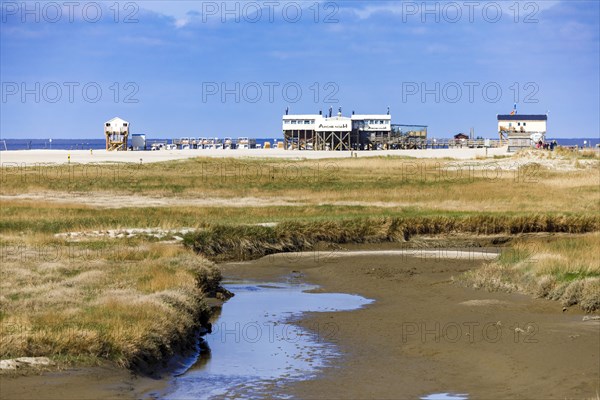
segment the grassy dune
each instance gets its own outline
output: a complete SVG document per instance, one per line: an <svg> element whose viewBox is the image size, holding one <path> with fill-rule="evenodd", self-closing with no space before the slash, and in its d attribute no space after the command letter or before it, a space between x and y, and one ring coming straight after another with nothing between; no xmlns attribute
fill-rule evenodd
<svg viewBox="0 0 600 400"><path fill-rule="evenodd" d="M78 243L70 243L36 235L25 238L2 239L2 267L0 271L0 359L28 356L51 356L55 361L92 363L102 360L110 360L127 367L140 367L172 354L180 346L188 344L194 331L207 321L209 310L204 300L205 296L218 290L220 273L213 264L177 246L158 244L104 240Z"/></svg>

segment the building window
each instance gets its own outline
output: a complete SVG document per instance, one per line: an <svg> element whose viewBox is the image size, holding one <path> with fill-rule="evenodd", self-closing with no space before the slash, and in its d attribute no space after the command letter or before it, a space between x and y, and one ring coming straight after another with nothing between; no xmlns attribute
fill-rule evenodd
<svg viewBox="0 0 600 400"><path fill-rule="evenodd" d="M518 126L522 125L520 124L522 123L518 122Z"/></svg>
<svg viewBox="0 0 600 400"><path fill-rule="evenodd" d="M526 123L524 121L523 126L526 126Z"/></svg>
<svg viewBox="0 0 600 400"><path fill-rule="evenodd" d="M507 126L512 127L512 123L509 122L509 125Z"/></svg>
<svg viewBox="0 0 600 400"><path fill-rule="evenodd" d="M291 120L290 123L292 124L296 124L296 121L295 120Z"/></svg>

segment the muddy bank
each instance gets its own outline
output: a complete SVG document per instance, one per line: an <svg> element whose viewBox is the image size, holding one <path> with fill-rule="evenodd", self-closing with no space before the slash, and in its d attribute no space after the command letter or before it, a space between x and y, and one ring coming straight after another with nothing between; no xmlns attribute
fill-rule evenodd
<svg viewBox="0 0 600 400"><path fill-rule="evenodd" d="M584 313L575 309L564 312L558 303L517 294L491 293L458 286L451 281L452 277L478 267L489 257L464 257L465 252L438 252L437 256L394 251L389 245L381 245L376 253L364 253L365 247L356 246L354 254L315 252L273 255L251 262L235 262L220 265L224 279L245 279L280 282L292 275L308 283L320 285L318 291L358 294L376 301L364 308L347 312L306 313L296 317L293 322L335 344L344 355L336 364L326 367L313 379L279 387L269 387L273 397L288 396L295 398L378 398L382 399L417 398L434 393L461 393L473 398L594 398L599 388L600 320L583 320ZM108 367L97 367L8 380L2 378L2 398L137 398L163 392L169 384L169 379L155 380L132 376L129 372ZM48 388L43 397L39 395L39 387Z"/></svg>
<svg viewBox="0 0 600 400"><path fill-rule="evenodd" d="M13 374L0 376L0 399L22 399L74 400L101 399L128 399L139 398L146 394L165 389L166 381L136 375L128 370L120 368L110 363L95 367L71 368L63 371L49 371L42 374L17 375Z"/></svg>
<svg viewBox="0 0 600 400"><path fill-rule="evenodd" d="M397 254L341 256L323 258L313 253L306 253L303 257L291 258L284 254L267 257L251 263L232 263L221 265L225 277L275 279L295 271L311 283L321 285L321 290L359 294L377 301L366 308L346 313L306 314L296 322L307 329L319 329L327 324L336 326L335 342L345 354L344 363L328 369L316 379L299 383L286 389L286 393L301 398L415 398L434 393L466 393L471 398L593 398L599 389L600 325L597 321L583 321L584 313L574 309L564 313L558 303L518 294L492 293L461 287L451 282L451 277L481 265L481 260L403 256Z"/></svg>
<svg viewBox="0 0 600 400"><path fill-rule="evenodd" d="M147 333L157 346L140 349L124 362L117 360L83 353L73 354L49 354L50 361L42 365L28 365L28 363L17 363L5 362L3 367L16 367L0 369L0 399L83 399L114 398L138 398L160 392L168 384L172 371L176 370L187 357L198 352L200 342L199 337L211 329L210 320L223 304L232 294L221 285L221 274L216 266L211 265L211 269L201 270L194 278L198 291L196 302L179 311L191 314L188 324L181 330L169 335L153 332ZM158 321L165 309L157 306L152 314ZM7 339L11 337L4 330Z"/></svg>
<svg viewBox="0 0 600 400"><path fill-rule="evenodd" d="M184 236L184 244L198 253L214 261L251 260L272 254L315 250L323 246L334 249L340 246L360 244L399 243L407 247L468 247L481 246L481 242L487 241L492 245L499 243L505 243L518 236L532 234L546 234L583 233L600 231L600 218L594 215L577 216L573 215L544 214L523 216L507 215L482 215L461 216L424 216L377 218L360 218L306 222L290 221L281 222L274 226L224 225L209 225L204 229ZM455 238L460 239L464 244L450 244Z"/></svg>
<svg viewBox="0 0 600 400"><path fill-rule="evenodd" d="M25 368L14 370L5 370L0 373L0 399L21 399L76 400L109 398L114 399L127 399L156 398L166 391L171 382L173 372L182 367L188 358L199 351L200 339L210 328L209 320L213 320L220 310L224 301L232 297L232 293L220 286L211 298L206 299L207 308L198 315L198 325L191 330L188 336L173 344L171 351L162 359L155 359L144 357L136 358L129 369L106 360L101 366L64 366L54 363L50 366L35 368Z"/></svg>

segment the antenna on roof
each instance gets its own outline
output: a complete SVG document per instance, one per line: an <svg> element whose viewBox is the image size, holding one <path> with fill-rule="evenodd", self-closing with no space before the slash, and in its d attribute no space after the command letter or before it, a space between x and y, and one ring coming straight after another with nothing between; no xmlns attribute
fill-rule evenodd
<svg viewBox="0 0 600 400"><path fill-rule="evenodd" d="M355 111L353 109L352 111L352 115L355 115Z"/></svg>
<svg viewBox="0 0 600 400"><path fill-rule="evenodd" d="M289 111L289 107L286 107L285 111L285 115L288 115Z"/></svg>
<svg viewBox="0 0 600 400"><path fill-rule="evenodd" d="M387 110L387 115L390 115L390 108L388 105Z"/></svg>
<svg viewBox="0 0 600 400"><path fill-rule="evenodd" d="M319 110L319 115L322 115L322 110Z"/></svg>
<svg viewBox="0 0 600 400"><path fill-rule="evenodd" d="M332 115L332 106L330 106L329 109L329 117L333 116Z"/></svg>
<svg viewBox="0 0 600 400"><path fill-rule="evenodd" d="M342 110L341 105L338 109L338 116L341 116L342 114Z"/></svg>

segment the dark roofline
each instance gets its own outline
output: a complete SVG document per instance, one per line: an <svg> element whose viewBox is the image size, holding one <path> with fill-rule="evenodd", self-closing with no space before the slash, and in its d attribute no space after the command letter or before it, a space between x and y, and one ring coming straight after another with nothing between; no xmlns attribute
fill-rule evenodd
<svg viewBox="0 0 600 400"><path fill-rule="evenodd" d="M416 127L425 128L429 127L427 125L423 125L407 124L391 124L391 126L397 126L412 127Z"/></svg>
<svg viewBox="0 0 600 400"><path fill-rule="evenodd" d="M499 114L497 117L498 120L520 121L525 120L547 120L547 115L545 114L517 114L513 115L507 114Z"/></svg>

